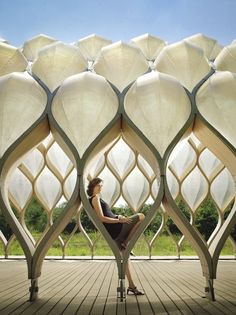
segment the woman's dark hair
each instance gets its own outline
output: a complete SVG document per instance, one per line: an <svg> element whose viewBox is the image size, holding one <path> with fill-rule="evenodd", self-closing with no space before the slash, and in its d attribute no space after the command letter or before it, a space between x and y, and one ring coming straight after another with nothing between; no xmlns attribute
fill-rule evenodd
<svg viewBox="0 0 236 315"><path fill-rule="evenodd" d="M97 177L98 178L94 178L90 181L89 182L87 189L87 192L88 196L92 197L91 196L93 195L93 191L95 186L103 181L102 179Z"/></svg>

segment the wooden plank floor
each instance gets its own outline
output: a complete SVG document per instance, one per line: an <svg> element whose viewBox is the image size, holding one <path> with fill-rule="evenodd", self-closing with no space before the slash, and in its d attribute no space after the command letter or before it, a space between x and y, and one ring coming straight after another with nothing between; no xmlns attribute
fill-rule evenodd
<svg viewBox="0 0 236 315"><path fill-rule="evenodd" d="M42 273L39 282L39 299L33 303L27 302L29 295L28 291L30 283L27 277L26 261L0 260L0 314L26 314L30 315L35 314L57 314L65 314L98 315L102 314L109 315L118 315L122 314L135 315L141 314L146 315L156 314L160 315L169 314L173 315L184 314L196 314L203 315L207 314L218 315L236 314L236 261L220 261L218 268L218 277L215 281L216 302L212 302L204 297L204 292L205 281L202 275L199 261L160 261L138 260L132 261L132 268L133 276L138 287L145 291L146 295L137 297L128 294L126 302L119 302L116 297L117 277L116 265L114 260L100 260L94 261L86 260L68 261L48 260L44 262Z"/></svg>

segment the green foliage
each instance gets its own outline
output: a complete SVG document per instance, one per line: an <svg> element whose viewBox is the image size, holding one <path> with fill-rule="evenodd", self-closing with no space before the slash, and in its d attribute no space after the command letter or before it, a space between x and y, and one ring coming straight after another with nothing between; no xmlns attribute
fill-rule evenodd
<svg viewBox="0 0 236 315"><path fill-rule="evenodd" d="M27 226L30 231L43 232L45 229L47 222L47 214L43 207L42 206L37 200L36 198L33 198L30 203L26 211L25 216L25 222Z"/></svg>
<svg viewBox="0 0 236 315"><path fill-rule="evenodd" d="M0 208L0 229L6 238L8 240L11 236L13 234L11 229L9 225L6 221L4 216Z"/></svg>
<svg viewBox="0 0 236 315"><path fill-rule="evenodd" d="M216 207L212 199L208 198L202 203L202 204L198 210L197 211L195 221L195 225L203 236L204 236L205 240L209 240L208 239L214 230L217 224L218 220L218 215Z"/></svg>
<svg viewBox="0 0 236 315"><path fill-rule="evenodd" d="M190 212L189 208L185 202L181 198L177 198L176 203L182 214L190 221ZM180 231L171 218L169 217L167 221L167 225L169 229L172 234L180 235L181 233Z"/></svg>

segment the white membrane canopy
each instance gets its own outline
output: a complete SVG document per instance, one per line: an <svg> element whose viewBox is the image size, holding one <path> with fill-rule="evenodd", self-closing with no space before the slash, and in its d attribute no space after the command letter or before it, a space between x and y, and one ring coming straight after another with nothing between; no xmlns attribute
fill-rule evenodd
<svg viewBox="0 0 236 315"><path fill-rule="evenodd" d="M210 77L199 90L196 97L196 101L198 108L200 112L207 121L235 147L236 147L236 125L235 121L236 113L236 74L228 72L218 72Z"/></svg>
<svg viewBox="0 0 236 315"><path fill-rule="evenodd" d="M145 34L131 39L131 43L135 44L136 46L140 48L144 55L147 60L155 60L160 52L164 47L166 44L166 42L158 37L152 36L149 34Z"/></svg>
<svg viewBox="0 0 236 315"><path fill-rule="evenodd" d="M81 52L86 59L90 61L94 61L96 59L100 52L102 48L112 43L112 41L99 36L95 34L93 34L91 35L86 37L79 40L76 44L79 48Z"/></svg>
<svg viewBox="0 0 236 315"><path fill-rule="evenodd" d="M158 71L171 75L178 79L182 85L186 87L190 92L202 78L208 74L210 70L210 66L204 54L203 50L185 41L182 41L177 43L164 47L162 51L159 55L155 61L155 66Z"/></svg>
<svg viewBox="0 0 236 315"><path fill-rule="evenodd" d="M132 82L139 76L145 73L148 69L148 64L144 56L141 51L137 48L133 46L120 42L115 43L102 48L101 53L95 63L94 68L97 73L103 76L109 81L113 84L121 91Z"/></svg>
<svg viewBox="0 0 236 315"><path fill-rule="evenodd" d="M59 181L55 176L48 168L49 167L45 167L38 177L35 183L35 189L37 196L43 205L46 210L49 211L53 210L53 209L59 200L60 200L62 191L60 182Z"/></svg>
<svg viewBox="0 0 236 315"><path fill-rule="evenodd" d="M109 152L107 158L110 166L115 172L117 176L121 179L125 176L130 169L130 168L135 166L135 157L134 153L126 143L121 139L116 143L116 144Z"/></svg>
<svg viewBox="0 0 236 315"><path fill-rule="evenodd" d="M136 166L124 181L123 184L123 194L124 198L132 208L134 211L138 211L148 197L149 193L149 184L147 180L141 171L140 171Z"/></svg>
<svg viewBox="0 0 236 315"><path fill-rule="evenodd" d="M32 185L31 183L23 173L17 168L16 168L12 174L9 183L9 191L11 195L10 199L17 208L19 211L23 210L27 203L31 197L32 193Z"/></svg>
<svg viewBox="0 0 236 315"><path fill-rule="evenodd" d="M53 101L52 107L52 111L55 118L77 149L81 157L92 142L114 117L118 109L118 100L116 95L110 86L103 77L89 72L85 72L71 77L65 80Z"/></svg>
<svg viewBox="0 0 236 315"><path fill-rule="evenodd" d="M232 176L227 169L226 167L220 174L216 177L211 186L211 194L218 207L221 211L224 211L229 204L235 197L235 185Z"/></svg>
<svg viewBox="0 0 236 315"><path fill-rule="evenodd" d="M197 166L195 169L187 176L182 185L181 190L183 196L190 208L194 211L198 208L207 195L208 191L208 186L207 182L205 178Z"/></svg>
<svg viewBox="0 0 236 315"><path fill-rule="evenodd" d="M39 118L45 108L47 101L46 94L34 79L27 74L23 73L12 73L2 77L0 77L0 122L1 120L0 129L0 158L10 145L25 131Z"/></svg>
<svg viewBox="0 0 236 315"><path fill-rule="evenodd" d="M32 66L32 72L38 76L48 87L53 92L66 78L70 76L81 72L85 70L87 66L86 61L81 54L78 48L71 45L67 45L60 42L56 42L43 48L39 51L38 56Z"/></svg>
<svg viewBox="0 0 236 315"><path fill-rule="evenodd" d="M206 57L210 60L214 60L216 57L220 52L222 48L221 45L218 44L216 40L206 36L202 34L198 34L194 35L184 39L186 41L190 43L195 45L203 50Z"/></svg>
<svg viewBox="0 0 236 315"><path fill-rule="evenodd" d="M190 115L191 109L190 102L183 88L176 79L168 75L156 72L152 72L138 78L125 97L125 111L133 122L152 143L163 157L166 149L176 134L184 124Z"/></svg>
<svg viewBox="0 0 236 315"><path fill-rule="evenodd" d="M214 62L215 65L217 70L222 71L228 71L236 73L236 43L225 47L224 47L217 57Z"/></svg>
<svg viewBox="0 0 236 315"><path fill-rule="evenodd" d="M0 42L0 76L8 74L12 72L21 72L25 70L27 66L27 61L20 51L16 47Z"/></svg>
<svg viewBox="0 0 236 315"><path fill-rule="evenodd" d="M36 36L29 40L24 43L22 53L23 51L24 56L30 61L34 61L35 58L37 58L38 52L41 48L52 43L57 41L57 40L53 38L43 34L40 34Z"/></svg>

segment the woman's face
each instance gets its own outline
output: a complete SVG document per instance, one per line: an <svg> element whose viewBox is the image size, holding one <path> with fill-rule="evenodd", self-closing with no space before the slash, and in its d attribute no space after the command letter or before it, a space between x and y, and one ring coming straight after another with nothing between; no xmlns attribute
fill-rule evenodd
<svg viewBox="0 0 236 315"><path fill-rule="evenodd" d="M96 186L95 186L93 191L93 195L98 194L101 192L103 186L103 182L98 183Z"/></svg>

